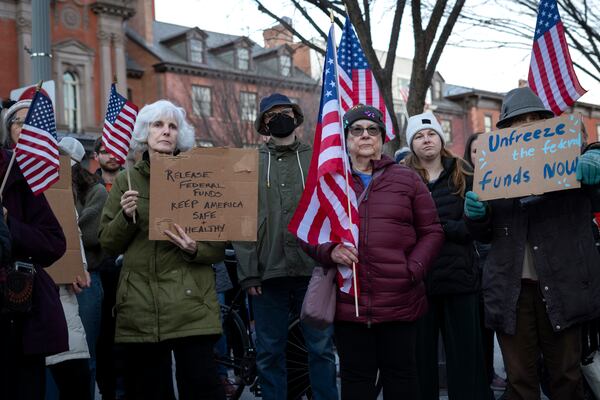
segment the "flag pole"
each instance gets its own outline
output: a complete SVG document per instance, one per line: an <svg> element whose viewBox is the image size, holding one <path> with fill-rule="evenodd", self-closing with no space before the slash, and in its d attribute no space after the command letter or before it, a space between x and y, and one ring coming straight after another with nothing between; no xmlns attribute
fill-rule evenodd
<svg viewBox="0 0 600 400"><path fill-rule="evenodd" d="M350 228L353 224L352 217L352 211L349 194L350 188L349 178L348 174L349 166L345 140L343 136L341 138L341 146L344 154L342 158L344 163L344 171L346 187L347 208ZM334 73L336 81L338 101L338 106L340 118L342 118L344 114L341 106L341 102L339 90L338 68L336 43L335 36L335 29L332 29L332 36L334 60ZM359 318L358 298L356 268L356 263L352 262L353 283L354 293L355 316ZM330 16L332 27L334 24L334 17L333 10L330 10ZM342 120L340 120L341 132L343 132L343 125Z"/></svg>
<svg viewBox="0 0 600 400"><path fill-rule="evenodd" d="M3 196L3 192L6 185L9 174L16 158L16 151L13 151L12 154L10 161L5 174L3 178L2 183L0 186L0 201L2 200ZM40 80L36 86L36 93L40 91L43 84L43 80ZM8 134L10 134L9 131Z"/></svg>
<svg viewBox="0 0 600 400"><path fill-rule="evenodd" d="M132 190L131 183L130 170L126 159L125 162L125 168L127 179L128 186L128 190L130 191ZM116 74L114 74L113 77L113 85L117 85L118 83L118 79ZM136 221L135 211L132 217L132 219L135 225Z"/></svg>

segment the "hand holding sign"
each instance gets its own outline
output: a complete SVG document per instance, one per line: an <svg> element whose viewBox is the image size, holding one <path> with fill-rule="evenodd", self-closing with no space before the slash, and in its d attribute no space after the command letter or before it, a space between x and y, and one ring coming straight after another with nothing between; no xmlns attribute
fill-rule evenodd
<svg viewBox="0 0 600 400"><path fill-rule="evenodd" d="M479 197L475 192L469 191L465 193L464 214L469 218L475 220L485 218L486 210L486 206L484 202L479 201Z"/></svg>
<svg viewBox="0 0 600 400"><path fill-rule="evenodd" d="M196 253L197 249L197 243L187 235L183 229L178 224L174 223L173 225L177 233L174 233L168 230L164 230L164 233L168 236L169 240L180 248L184 251L192 255Z"/></svg>
<svg viewBox="0 0 600 400"><path fill-rule="evenodd" d="M584 184L589 185L595 185L600 183L600 150L591 149L579 157L579 161L576 172L576 178Z"/></svg>

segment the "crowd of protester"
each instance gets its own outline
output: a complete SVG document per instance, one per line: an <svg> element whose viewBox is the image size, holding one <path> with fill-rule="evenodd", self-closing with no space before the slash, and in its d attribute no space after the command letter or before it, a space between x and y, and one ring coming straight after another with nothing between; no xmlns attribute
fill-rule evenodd
<svg viewBox="0 0 600 400"><path fill-rule="evenodd" d="M298 241L287 229L303 191L313 149L294 133L305 117L299 106L277 92L262 99L254 129L268 139L259 148L257 241L232 243L237 259L237 282L231 282L224 263L225 242L195 241L177 224L165 232L169 240L149 241L150 163L154 154L176 155L194 147L195 133L182 108L164 99L145 106L138 113L132 137L132 166L126 172L98 139L91 154L100 167L94 174L85 167L86 151L77 139L67 136L59 142L60 151L71 159L72 192L79 229L84 271L71 284L56 286L45 270L64 254L66 243L63 231L43 194L35 197L11 157L31 101L22 99L3 112L0 140L0 178L6 177L0 222L0 288L5 289L8 273L18 267L33 270L33 297L28 312L6 311L4 294L0 300L0 399L93 400L97 389L104 400L227 399L233 392L228 369L216 363L215 355L229 351L223 337L219 303L225 300L224 292L238 284L248 295L256 340L256 366L262 399L277 400L287 399L286 345L290 315L299 314L315 264L326 268L356 264L359 293L356 307L353 294L337 290L335 320L325 330L300 322L306 344L312 399L375 400L381 392L384 399L431 400L439 398L439 336L445 352L448 397L453 400L493 400L493 389L504 391L504 399L539 400L541 384L551 400L584 400L584 382L581 371L583 324L600 316L600 262L592 220L600 205L600 144L583 145L576 173L582 188L517 198L482 201L473 191L473 162L478 150L478 134L468 138L463 159L447 149L442 128L432 111L409 117L405 146L391 158L382 152L387 129L381 111L359 103L343 115L343 128L360 218L358 247L332 242L314 246ZM517 127L554 116L529 88L517 88L506 94L497 128ZM494 335L498 339L507 376L506 381L494 371ZM340 393L337 385L336 352L339 358ZM56 394L49 390L47 376L55 382Z"/></svg>

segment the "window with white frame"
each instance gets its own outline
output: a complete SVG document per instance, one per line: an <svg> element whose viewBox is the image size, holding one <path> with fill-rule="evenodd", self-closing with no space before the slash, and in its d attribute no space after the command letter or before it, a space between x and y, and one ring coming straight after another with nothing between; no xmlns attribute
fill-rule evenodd
<svg viewBox="0 0 600 400"><path fill-rule="evenodd" d="M451 143L452 137L452 126L451 121L446 119L442 119L440 122L442 127L444 139L445 144Z"/></svg>
<svg viewBox="0 0 600 400"><path fill-rule="evenodd" d="M64 119L69 132L78 132L81 126L80 113L80 106L79 79L75 73L68 71L63 74L63 89L64 111Z"/></svg>
<svg viewBox="0 0 600 400"><path fill-rule="evenodd" d="M281 75L287 77L291 76L292 68L292 60L290 56L286 54L283 54L279 56L280 71Z"/></svg>
<svg viewBox="0 0 600 400"><path fill-rule="evenodd" d="M189 41L190 47L190 61L197 63L203 63L204 61L204 46L202 40L198 39L192 39Z"/></svg>
<svg viewBox="0 0 600 400"><path fill-rule="evenodd" d="M193 85L192 88L193 113L198 116L203 116L205 117L212 116L212 91L210 87Z"/></svg>
<svg viewBox="0 0 600 400"><path fill-rule="evenodd" d="M238 48L237 51L237 68L240 70L248 70L250 66L250 53L249 49L245 48Z"/></svg>
<svg viewBox="0 0 600 400"><path fill-rule="evenodd" d="M257 116L257 94L252 92L240 92L241 119L244 121L254 121Z"/></svg>
<svg viewBox="0 0 600 400"><path fill-rule="evenodd" d="M484 118L484 132L490 132L492 129L492 116L490 115L485 115Z"/></svg>

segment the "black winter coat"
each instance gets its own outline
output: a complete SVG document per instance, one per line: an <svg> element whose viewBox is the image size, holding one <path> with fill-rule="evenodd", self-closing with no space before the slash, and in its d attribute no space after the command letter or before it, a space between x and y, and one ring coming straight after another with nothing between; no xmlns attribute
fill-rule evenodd
<svg viewBox="0 0 600 400"><path fill-rule="evenodd" d="M485 218L481 220L465 219L470 230L476 239L492 244L483 272L482 287L484 296L486 325L490 328L508 334L514 334L516 327L517 303L521 289L522 268L526 243L530 244L541 291L545 301L547 313L554 331L561 331L573 325L600 316L600 259L590 227L592 212L592 203L600 200L600 187L593 186L522 198L493 200L488 203L490 207Z"/></svg>
<svg viewBox="0 0 600 400"><path fill-rule="evenodd" d="M480 288L478 267L475 262L473 241L463 218L464 198L457 194L457 189L452 181L452 173L456 167L457 159L453 158L443 158L442 162L444 169L437 180L427 184L435 202L439 218L445 234L445 240L441 250L435 262L426 279L427 290L429 295L439 295L469 293L475 292ZM472 176L467 176L466 192L472 189ZM469 166L463 163L465 170L470 170Z"/></svg>

